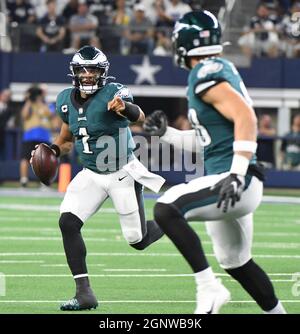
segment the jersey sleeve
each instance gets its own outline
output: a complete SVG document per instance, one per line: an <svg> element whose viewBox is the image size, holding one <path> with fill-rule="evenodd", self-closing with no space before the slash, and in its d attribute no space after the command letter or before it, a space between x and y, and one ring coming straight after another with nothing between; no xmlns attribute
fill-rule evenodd
<svg viewBox="0 0 300 334"><path fill-rule="evenodd" d="M69 122L68 118L69 114L68 105L64 103L65 97L65 91L63 91L57 96L56 103L56 111L57 115L61 118L63 122L69 124Z"/></svg>
<svg viewBox="0 0 300 334"><path fill-rule="evenodd" d="M189 85L193 87L195 95L202 97L208 90L222 82L227 81L229 78L227 72L228 70L226 64L219 61L211 60L198 65L194 68L191 73L189 80Z"/></svg>

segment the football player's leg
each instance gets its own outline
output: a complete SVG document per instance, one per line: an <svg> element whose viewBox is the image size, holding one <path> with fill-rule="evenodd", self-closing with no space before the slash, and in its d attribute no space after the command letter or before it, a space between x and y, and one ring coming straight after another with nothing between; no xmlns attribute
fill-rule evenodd
<svg viewBox="0 0 300 334"><path fill-rule="evenodd" d="M188 218L195 218L203 221L212 215L222 215L221 210L215 210L218 195L216 190L210 190L211 186L220 180L223 176L213 175L196 179L186 184L180 184L169 189L163 196L158 199L154 209L155 220L166 234L174 243L186 259L192 268L194 272L198 272L208 268L208 263L204 255L199 237L187 222Z"/></svg>
<svg viewBox="0 0 300 334"><path fill-rule="evenodd" d="M119 216L122 232L124 237L129 244L136 249L143 250L151 244L161 238L164 234L155 221L146 221L145 217L143 193L143 186L134 180L134 179L123 170L115 174L114 179L109 188L109 195Z"/></svg>
<svg viewBox="0 0 300 334"><path fill-rule="evenodd" d="M266 274L252 259L251 250L253 231L253 213L246 216L233 220L211 221L206 222L206 228L213 242L213 247L216 257L222 268L241 284L241 285L265 312L280 313L286 313L275 295L274 289L270 280Z"/></svg>
<svg viewBox="0 0 300 334"><path fill-rule="evenodd" d="M230 293L216 278L209 265L206 258L199 238L195 231L188 224L186 215L197 207L202 209L202 215L206 216L210 215L212 203L216 206L217 194L215 191L211 191L210 188L213 184L219 181L220 176L208 176L191 182L188 184L184 184L176 186L167 191L158 201L154 208L155 219L164 232L172 241L190 265L194 271L197 288L197 306L195 313L199 314L208 313L218 313L219 309L230 299Z"/></svg>
<svg viewBox="0 0 300 334"><path fill-rule="evenodd" d="M86 262L86 249L84 241L81 234L81 229L85 221L93 214L94 214L107 197L106 192L94 183L92 172L83 170L73 179L68 188L61 206L61 215L59 223L63 239L63 242L68 264L73 275L76 285L76 294L74 298L68 301L61 306L61 310L77 310L97 307L97 301L90 287Z"/></svg>
<svg viewBox="0 0 300 334"><path fill-rule="evenodd" d="M136 199L138 206L139 217L136 216L136 220L135 221L137 225L139 219L142 233L142 238L139 242L131 243L129 245L138 250L143 250L149 246L149 245L158 240L164 235L164 233L154 220L146 220L145 217L144 201L143 194L143 186L136 181L134 185L135 189L135 193ZM125 225L127 224L122 224Z"/></svg>

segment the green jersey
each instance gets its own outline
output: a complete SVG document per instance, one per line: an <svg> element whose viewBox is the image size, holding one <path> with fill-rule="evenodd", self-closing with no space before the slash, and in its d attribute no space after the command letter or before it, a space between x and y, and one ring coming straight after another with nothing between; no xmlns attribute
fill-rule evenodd
<svg viewBox="0 0 300 334"><path fill-rule="evenodd" d="M197 136L202 146L204 146L204 165L206 174L211 175L229 171L231 166L233 155L234 129L234 124L217 111L213 106L202 101L201 97L207 90L223 81L227 82L238 92L244 97L247 102L251 105L252 103L242 79L234 65L226 59L217 57L213 57L208 59L201 61L191 70L188 80L188 97L189 119L193 127L196 130ZM250 162L255 164L255 156Z"/></svg>
<svg viewBox="0 0 300 334"><path fill-rule="evenodd" d="M69 128L75 139L75 147L83 166L97 173L105 173L117 171L131 159L135 147L129 127L128 129L129 122L126 118L118 115L114 112L107 110L107 104L116 96L120 96L124 101L132 102L133 98L127 87L117 83L109 83L95 93L82 103L78 101L79 90L73 88L65 89L58 95L56 103L56 110L63 122L68 124Z"/></svg>

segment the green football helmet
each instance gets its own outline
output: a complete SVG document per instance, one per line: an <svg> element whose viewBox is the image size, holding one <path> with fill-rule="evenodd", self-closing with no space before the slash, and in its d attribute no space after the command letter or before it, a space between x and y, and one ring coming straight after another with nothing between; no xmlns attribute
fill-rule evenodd
<svg viewBox="0 0 300 334"><path fill-rule="evenodd" d="M194 11L186 14L178 21L176 23L173 31L172 38L175 55L174 53L175 62L178 66L190 69L188 57L195 56L203 56L221 53L223 49L221 42L222 31L219 23L216 17L208 11L204 10L202 11Z"/></svg>
<svg viewBox="0 0 300 334"><path fill-rule="evenodd" d="M73 86L77 88L81 91L87 94L92 94L105 85L108 78L108 70L110 65L104 53L100 50L92 46L84 46L76 52L72 59L70 63L71 76L73 80ZM88 79L84 78L85 73L91 73L93 76Z"/></svg>

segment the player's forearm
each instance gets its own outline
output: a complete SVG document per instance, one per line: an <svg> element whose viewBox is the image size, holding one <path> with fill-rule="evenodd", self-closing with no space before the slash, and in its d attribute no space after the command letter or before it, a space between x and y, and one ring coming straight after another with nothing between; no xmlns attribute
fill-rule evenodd
<svg viewBox="0 0 300 334"><path fill-rule="evenodd" d="M71 141L66 141L61 138L62 137L58 137L54 140L53 145L54 145L58 146L60 153L59 155L62 156L68 154L73 148L73 142Z"/></svg>
<svg viewBox="0 0 300 334"><path fill-rule="evenodd" d="M171 144L177 149L183 149L187 151L194 152L196 152L196 134L195 130L179 130L169 126L168 125L167 130L165 133L161 138L162 141Z"/></svg>
<svg viewBox="0 0 300 334"><path fill-rule="evenodd" d="M234 138L235 142L242 142L249 143L249 145L254 147L256 142L257 134L257 120L255 114L251 112L245 112L240 114L242 115L234 120ZM250 160L253 156L253 152L246 151L240 150L236 150L235 153L245 157ZM244 147L242 146L236 146L239 147Z"/></svg>
<svg viewBox="0 0 300 334"><path fill-rule="evenodd" d="M231 166L230 171L231 174L235 174L243 176L247 174L248 169L250 160L256 152L257 146L256 140L257 128L257 123L255 113L251 110L241 110L238 116L234 118L234 137L233 150L234 152Z"/></svg>

